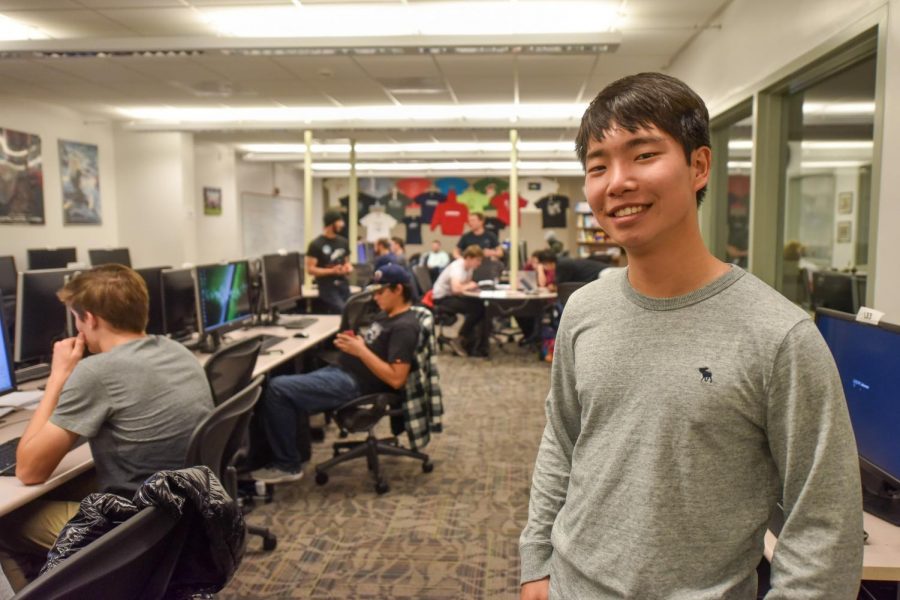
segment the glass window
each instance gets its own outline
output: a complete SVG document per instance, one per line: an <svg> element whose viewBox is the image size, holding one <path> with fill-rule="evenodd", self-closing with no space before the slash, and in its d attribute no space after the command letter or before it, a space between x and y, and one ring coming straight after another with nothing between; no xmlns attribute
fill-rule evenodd
<svg viewBox="0 0 900 600"><path fill-rule="evenodd" d="M707 198L706 203L715 203L709 227L713 229L707 233L712 252L720 259L747 268L749 251L750 192L751 182L753 121L751 114L751 106L747 104L725 118L725 124L713 124L712 139L714 149L713 174L716 183L713 187L714 197ZM720 160L721 153L720 148L726 148L724 160Z"/></svg>
<svg viewBox="0 0 900 600"><path fill-rule="evenodd" d="M824 298L826 285L816 289L815 282L830 277L828 294L839 294L838 289L853 290L853 297L865 296L865 273L868 260L869 215L874 122L876 63L872 56L787 97L787 160L782 208L784 245L782 256L782 293L791 300L809 307L841 303L852 309L848 299ZM837 271L846 275L844 285L828 271Z"/></svg>

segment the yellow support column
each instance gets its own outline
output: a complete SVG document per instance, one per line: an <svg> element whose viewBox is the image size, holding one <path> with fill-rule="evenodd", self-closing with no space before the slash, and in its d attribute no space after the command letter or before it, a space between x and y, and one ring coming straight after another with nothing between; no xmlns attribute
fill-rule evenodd
<svg viewBox="0 0 900 600"><path fill-rule="evenodd" d="M517 144L518 140L518 131L513 128L510 132L511 151L510 158L511 165L510 170L509 205L510 231L509 273L511 289L518 289L519 243L519 218L518 195L518 172L517 168L518 156Z"/></svg>
<svg viewBox="0 0 900 600"><path fill-rule="evenodd" d="M355 140L350 139L350 153L349 162L350 166L349 181L349 191L348 228L347 235L351 252L351 262L355 264L359 262L357 241L358 233L358 182L356 172L356 159Z"/></svg>

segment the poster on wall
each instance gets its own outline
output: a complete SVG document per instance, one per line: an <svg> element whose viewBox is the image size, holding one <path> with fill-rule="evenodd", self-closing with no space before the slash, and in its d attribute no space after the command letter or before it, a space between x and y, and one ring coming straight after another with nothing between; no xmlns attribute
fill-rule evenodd
<svg viewBox="0 0 900 600"><path fill-rule="evenodd" d="M222 195L221 188L205 187L203 189L203 195L204 215L222 215Z"/></svg>
<svg viewBox="0 0 900 600"><path fill-rule="evenodd" d="M41 141L39 136L23 132L0 128L0 224L45 224L43 197L43 182Z"/></svg>
<svg viewBox="0 0 900 600"><path fill-rule="evenodd" d="M96 145L63 140L58 140L60 173L62 191L64 225L81 224L102 224L98 156L98 149Z"/></svg>

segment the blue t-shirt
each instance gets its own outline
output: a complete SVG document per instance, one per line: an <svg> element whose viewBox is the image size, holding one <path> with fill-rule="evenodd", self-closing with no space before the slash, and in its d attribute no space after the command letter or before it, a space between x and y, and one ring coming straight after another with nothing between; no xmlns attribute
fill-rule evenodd
<svg viewBox="0 0 900 600"><path fill-rule="evenodd" d="M418 216L407 216L402 219L402 223L406 226L406 244L422 244L421 227L422 219Z"/></svg>
<svg viewBox="0 0 900 600"><path fill-rule="evenodd" d="M432 220L435 211L438 205L446 201L446 196L440 193L431 191L421 194L415 198L415 202L421 206L421 222L430 224Z"/></svg>

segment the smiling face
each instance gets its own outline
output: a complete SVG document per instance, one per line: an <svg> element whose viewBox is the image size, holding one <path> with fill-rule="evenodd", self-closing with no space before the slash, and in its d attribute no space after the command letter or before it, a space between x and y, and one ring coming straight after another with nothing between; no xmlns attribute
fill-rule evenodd
<svg viewBox="0 0 900 600"><path fill-rule="evenodd" d="M585 186L586 198L600 225L614 241L622 246L633 256L660 249L670 248L688 234L696 235L699 231L696 192L705 186L709 178L710 150L706 145L693 151L688 162L683 148L674 138L653 126L631 132L613 123L600 142L593 138L587 146Z"/></svg>

